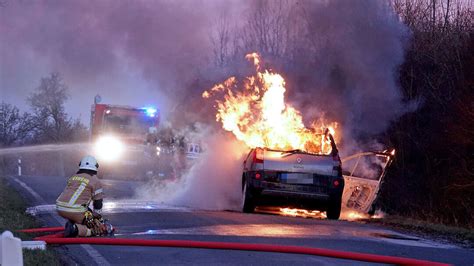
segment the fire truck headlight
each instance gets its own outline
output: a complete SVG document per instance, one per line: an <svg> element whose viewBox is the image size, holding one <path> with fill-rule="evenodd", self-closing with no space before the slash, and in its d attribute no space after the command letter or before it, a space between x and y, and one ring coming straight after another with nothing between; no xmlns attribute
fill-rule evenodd
<svg viewBox="0 0 474 266"><path fill-rule="evenodd" d="M97 155L99 160L110 161L108 162L113 161L118 159L122 154L124 150L124 146L122 142L118 139L112 136L105 136L98 139L95 145L95 151Z"/></svg>

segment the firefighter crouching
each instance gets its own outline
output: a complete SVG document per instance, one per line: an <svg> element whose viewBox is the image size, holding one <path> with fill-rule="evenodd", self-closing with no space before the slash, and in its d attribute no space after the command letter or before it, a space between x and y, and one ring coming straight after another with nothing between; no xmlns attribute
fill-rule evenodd
<svg viewBox="0 0 474 266"><path fill-rule="evenodd" d="M108 223L102 219L101 213L104 195L101 181L96 177L99 166L95 158L91 156L86 156L80 161L78 173L69 178L66 187L56 201L56 208L59 215L68 220L65 226L65 237L73 237L78 236L83 237L104 235L113 233L113 227ZM92 200L94 210L89 209L89 205Z"/></svg>

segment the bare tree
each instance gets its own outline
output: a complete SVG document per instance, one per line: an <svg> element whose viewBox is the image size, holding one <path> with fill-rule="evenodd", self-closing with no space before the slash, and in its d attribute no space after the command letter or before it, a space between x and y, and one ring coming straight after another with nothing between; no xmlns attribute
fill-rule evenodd
<svg viewBox="0 0 474 266"><path fill-rule="evenodd" d="M224 66L231 55L232 51L231 32L229 20L225 13L222 13L216 20L214 25L215 25L211 32L210 37L213 48L214 62L216 66L220 67Z"/></svg>
<svg viewBox="0 0 474 266"><path fill-rule="evenodd" d="M7 103L3 102L0 105L0 146L9 146L16 143L20 142L25 141L26 137L30 134L32 127L32 118L30 114L26 113L21 114L17 107Z"/></svg>
<svg viewBox="0 0 474 266"><path fill-rule="evenodd" d="M289 30L289 12L291 9L292 4L287 1L281 0L275 1L262 0L256 1L256 5L249 11L247 22L242 30L242 45L244 50L251 51L256 51L277 56L283 56L286 50Z"/></svg>
<svg viewBox="0 0 474 266"><path fill-rule="evenodd" d="M40 142L60 142L72 140L73 134L77 133L75 129L80 130L86 130L78 121L72 121L65 111L64 105L68 97L67 91L68 87L63 81L59 73L53 73L48 77L42 78L40 84L33 93L29 96L28 100L32 109L35 123L35 128L36 132L35 141Z"/></svg>

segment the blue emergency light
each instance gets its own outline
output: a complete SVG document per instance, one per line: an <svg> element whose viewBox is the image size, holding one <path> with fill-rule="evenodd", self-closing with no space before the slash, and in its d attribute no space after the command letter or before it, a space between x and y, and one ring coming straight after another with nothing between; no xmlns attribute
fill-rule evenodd
<svg viewBox="0 0 474 266"><path fill-rule="evenodd" d="M143 109L147 115L151 117L155 117L156 113L157 113L157 109L155 108L150 107L147 107L143 108Z"/></svg>

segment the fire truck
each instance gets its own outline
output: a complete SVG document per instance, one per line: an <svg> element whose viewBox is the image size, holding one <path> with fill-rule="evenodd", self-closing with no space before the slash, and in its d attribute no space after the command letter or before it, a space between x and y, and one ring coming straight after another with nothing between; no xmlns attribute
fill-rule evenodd
<svg viewBox="0 0 474 266"><path fill-rule="evenodd" d="M139 177L153 170L153 166L156 165L159 154L159 148L157 144L157 130L160 120L160 115L159 110L153 107L144 107L140 108L127 106L107 104L103 104L96 98L95 102L92 106L91 111L91 125L90 123L91 134L90 138L93 146L93 153L100 163L99 178L110 175L124 177Z"/></svg>

